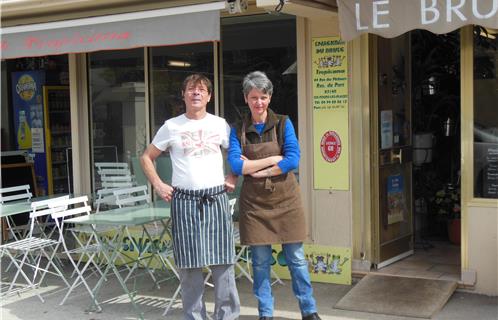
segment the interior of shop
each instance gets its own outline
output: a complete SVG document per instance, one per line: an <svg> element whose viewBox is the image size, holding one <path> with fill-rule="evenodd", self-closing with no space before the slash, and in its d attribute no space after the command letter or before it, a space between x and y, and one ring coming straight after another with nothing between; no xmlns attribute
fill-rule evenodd
<svg viewBox="0 0 498 320"><path fill-rule="evenodd" d="M460 164L460 104L460 54L459 35L458 31L442 35L436 35L426 31L418 30L411 33L412 57L412 115L413 123L412 127L413 147L413 189L416 249L427 250L441 242L449 242L456 246L460 244Z"/></svg>
<svg viewBox="0 0 498 320"><path fill-rule="evenodd" d="M422 30L416 30L409 33L410 78L399 82L411 83L411 88L405 88L400 84L400 91L411 92L411 139L413 152L411 176L412 182L412 203L414 254L378 270L383 273L430 278L450 278L458 280L460 276L460 234L451 234L460 230L459 218L460 210L460 57L459 31L442 35L438 35ZM392 65L394 77L399 73L399 78L406 77L402 72L404 65L399 62ZM451 230L452 223L459 223ZM408 144L410 139L404 139ZM404 174L405 179L410 174Z"/></svg>
<svg viewBox="0 0 498 320"><path fill-rule="evenodd" d="M460 117L461 113L460 74L460 35L459 31L438 35L422 30L415 30L410 33L411 71L412 139L413 152L412 181L414 254L400 261L377 270L383 273L430 278L460 280L461 265L460 261L461 253L460 247L461 233L461 158ZM476 61L475 76L478 79L492 78L495 56L485 54L496 35L481 27L475 27L475 46L484 48ZM477 175L475 196L482 196L482 182ZM475 131L480 132L480 127L476 126Z"/></svg>
<svg viewBox="0 0 498 320"><path fill-rule="evenodd" d="M18 185L14 178L19 175L7 178L10 168L6 168L14 162L22 161L28 164L32 163L34 176L32 189L35 195L41 196L54 193L63 193L69 191L68 176L68 155L67 151L71 146L70 120L69 80L67 55L35 57L7 60L2 71L2 103L1 111L2 125L2 178L2 187Z"/></svg>

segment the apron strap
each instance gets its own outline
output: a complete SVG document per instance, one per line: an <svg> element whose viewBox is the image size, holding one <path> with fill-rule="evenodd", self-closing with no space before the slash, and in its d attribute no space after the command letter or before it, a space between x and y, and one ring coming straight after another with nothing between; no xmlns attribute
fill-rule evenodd
<svg viewBox="0 0 498 320"><path fill-rule="evenodd" d="M241 147L244 147L246 144L246 133L245 135L246 127L245 122L243 122L241 132L242 130L241 135Z"/></svg>

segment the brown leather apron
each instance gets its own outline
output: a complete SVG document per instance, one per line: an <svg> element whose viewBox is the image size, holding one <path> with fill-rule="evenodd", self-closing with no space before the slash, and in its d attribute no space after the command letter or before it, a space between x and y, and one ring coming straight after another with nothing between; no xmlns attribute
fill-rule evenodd
<svg viewBox="0 0 498 320"><path fill-rule="evenodd" d="M265 178L254 178L249 175L245 175L241 191L239 208L241 214L239 224L241 239L241 244L247 245L277 244L301 242L306 239L306 232L304 215L299 186L293 172ZM281 148L278 143L276 131L276 125L273 129L272 141L254 144L247 144L245 132L245 124L243 124L241 134L241 145L243 155L252 160L264 158L281 154Z"/></svg>

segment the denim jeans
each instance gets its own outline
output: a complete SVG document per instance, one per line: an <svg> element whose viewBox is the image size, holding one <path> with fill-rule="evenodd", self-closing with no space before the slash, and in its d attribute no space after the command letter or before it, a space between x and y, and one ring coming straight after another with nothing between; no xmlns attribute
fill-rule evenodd
<svg viewBox="0 0 498 320"><path fill-rule="evenodd" d="M309 274L307 261L305 261L303 243L290 243L282 245L284 256L291 275L293 292L298 301L302 316L308 315L317 311ZM259 245L255 246L251 246L252 262L253 276L254 274L253 292L258 301L258 306L259 316L273 316L273 310L274 300L271 287L271 273L272 251L271 245Z"/></svg>

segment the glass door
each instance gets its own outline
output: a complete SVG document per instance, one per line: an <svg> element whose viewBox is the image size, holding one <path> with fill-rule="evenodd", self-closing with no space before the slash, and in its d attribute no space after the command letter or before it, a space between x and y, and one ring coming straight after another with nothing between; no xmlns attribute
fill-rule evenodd
<svg viewBox="0 0 498 320"><path fill-rule="evenodd" d="M373 143L375 154L374 169L374 186L376 190L374 198L374 262L378 269L382 267L396 261L413 253L412 181L411 103L410 66L410 44L409 33L393 39L376 38L377 72L372 74L377 74L377 100L374 104L373 120L377 128Z"/></svg>

